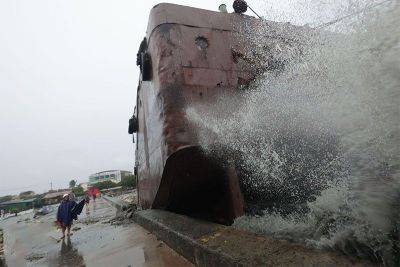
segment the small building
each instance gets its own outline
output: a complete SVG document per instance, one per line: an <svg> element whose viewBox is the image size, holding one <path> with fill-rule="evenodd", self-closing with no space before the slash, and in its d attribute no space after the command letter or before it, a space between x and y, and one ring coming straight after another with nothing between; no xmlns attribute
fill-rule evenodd
<svg viewBox="0 0 400 267"><path fill-rule="evenodd" d="M118 170L107 170L109 171L104 171L90 175L89 178L89 184L92 185L101 182L107 181L111 181L115 183L117 183L121 182L122 179L127 176L132 175L132 172L128 171Z"/></svg>
<svg viewBox="0 0 400 267"><path fill-rule="evenodd" d="M12 200L0 203L0 209L3 210L4 210L9 213L19 212L27 210L32 209L37 205L39 204L37 199L35 198L31 198L33 199L19 200Z"/></svg>
<svg viewBox="0 0 400 267"><path fill-rule="evenodd" d="M59 191L55 192L47 193L42 199L44 205L51 205L55 204L60 203L64 194L68 194L72 192L69 190L65 191Z"/></svg>
<svg viewBox="0 0 400 267"><path fill-rule="evenodd" d="M88 183L80 183L79 186L83 188L84 191L87 191L88 189Z"/></svg>

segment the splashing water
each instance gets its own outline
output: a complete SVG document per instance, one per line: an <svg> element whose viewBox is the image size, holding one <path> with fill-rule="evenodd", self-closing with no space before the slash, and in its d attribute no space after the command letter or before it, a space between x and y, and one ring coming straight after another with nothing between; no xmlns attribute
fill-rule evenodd
<svg viewBox="0 0 400 267"><path fill-rule="evenodd" d="M325 32L309 34L301 52L292 57L283 69L266 71L249 88L236 97L222 96L213 107L198 106L187 108L187 118L201 127L199 138L205 151L211 154L218 153L215 144L238 155L237 168L242 170L241 182L247 202L262 198L261 212L239 218L235 221L235 226L278 238L286 239L319 248L339 250L346 254L369 259L391 265L399 265L400 175L400 4L395 0L385 8L363 12L351 20L351 24L339 33ZM262 30L253 36L257 43L264 42L259 34Z"/></svg>

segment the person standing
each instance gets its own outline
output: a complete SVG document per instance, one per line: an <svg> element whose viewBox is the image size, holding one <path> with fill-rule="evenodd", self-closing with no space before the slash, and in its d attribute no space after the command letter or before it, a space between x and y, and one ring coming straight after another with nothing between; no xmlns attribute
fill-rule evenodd
<svg viewBox="0 0 400 267"><path fill-rule="evenodd" d="M60 227L62 231L62 238L65 238L65 232L67 229L67 235L70 236L71 234L70 232L73 220L73 216L72 211L76 204L76 202L70 200L70 198L68 194L64 194L60 206L58 207L57 216L57 223Z"/></svg>
<svg viewBox="0 0 400 267"><path fill-rule="evenodd" d="M90 198L89 194L88 192L85 196L86 213L88 215L90 215L90 206L89 208Z"/></svg>

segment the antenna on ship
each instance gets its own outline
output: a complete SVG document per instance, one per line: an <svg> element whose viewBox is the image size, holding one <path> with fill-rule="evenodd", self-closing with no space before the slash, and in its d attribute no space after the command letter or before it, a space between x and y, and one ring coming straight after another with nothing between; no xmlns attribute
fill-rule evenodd
<svg viewBox="0 0 400 267"><path fill-rule="evenodd" d="M248 7L258 18L262 19L261 18L261 16L260 16L248 5L246 1L242 0L235 0L233 4L233 8L235 12L235 13L242 14L246 12Z"/></svg>

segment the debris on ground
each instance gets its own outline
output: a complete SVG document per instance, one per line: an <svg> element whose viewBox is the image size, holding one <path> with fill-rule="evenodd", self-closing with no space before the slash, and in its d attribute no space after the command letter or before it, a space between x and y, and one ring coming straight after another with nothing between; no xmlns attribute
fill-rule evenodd
<svg viewBox="0 0 400 267"><path fill-rule="evenodd" d="M115 197L118 198L120 200L121 200L126 203L131 204L136 204L137 202L137 195L136 191L132 191L132 192Z"/></svg>
<svg viewBox="0 0 400 267"><path fill-rule="evenodd" d="M4 266L5 265L4 261L5 263L4 252L3 242L4 240L3 235L3 231L4 230L0 229L0 266Z"/></svg>
<svg viewBox="0 0 400 267"><path fill-rule="evenodd" d="M133 222L133 216L137 209L137 208L136 204L131 204L118 213L115 217L105 223L109 223L112 225L117 225L128 224Z"/></svg>
<svg viewBox="0 0 400 267"><path fill-rule="evenodd" d="M104 222L107 224L108 223L112 225L119 225L117 226L122 225L129 224L133 222L133 220L125 217L126 216L117 215L119 216L117 216L113 218L108 221Z"/></svg>
<svg viewBox="0 0 400 267"><path fill-rule="evenodd" d="M76 227L72 228L72 231L78 231L82 228L80 227Z"/></svg>
<svg viewBox="0 0 400 267"><path fill-rule="evenodd" d="M83 219L79 221L81 223L87 225L94 224L100 221L100 219L98 218L93 218L90 217Z"/></svg>
<svg viewBox="0 0 400 267"><path fill-rule="evenodd" d="M25 257L25 259L31 262L37 261L45 257L47 255L44 253L33 253L29 254L29 255Z"/></svg>
<svg viewBox="0 0 400 267"><path fill-rule="evenodd" d="M34 215L33 218L37 218L41 216L47 215L48 214L54 210L54 208L50 206L45 206L39 209L37 209L34 211Z"/></svg>
<svg viewBox="0 0 400 267"><path fill-rule="evenodd" d="M136 212L137 208L136 204L132 204L130 205L124 210L123 214L126 218L131 219L132 219L135 212Z"/></svg>

